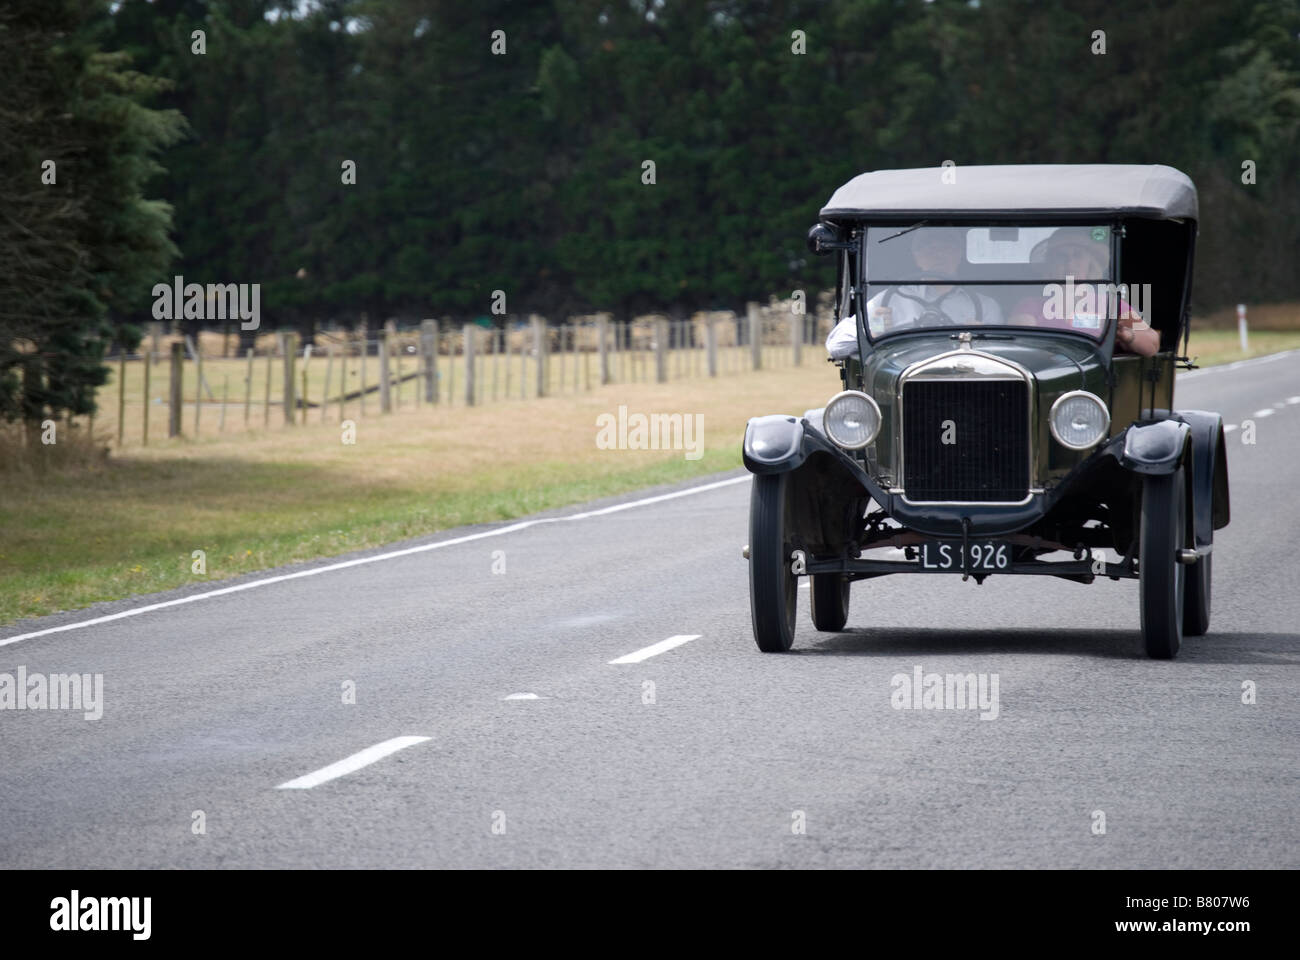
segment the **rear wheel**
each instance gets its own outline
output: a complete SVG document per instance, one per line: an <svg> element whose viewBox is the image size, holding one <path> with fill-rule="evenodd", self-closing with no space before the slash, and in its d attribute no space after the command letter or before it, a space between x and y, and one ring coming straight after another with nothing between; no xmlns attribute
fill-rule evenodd
<svg viewBox="0 0 1300 960"><path fill-rule="evenodd" d="M1177 553L1185 544L1185 493L1183 471L1181 467L1169 476L1148 476L1143 483L1139 557L1141 628L1144 650L1149 658L1170 659L1176 656L1181 646L1185 597L1185 566L1177 561Z"/></svg>
<svg viewBox="0 0 1300 960"><path fill-rule="evenodd" d="M792 571L787 531L786 490L787 474L755 475L751 496L749 576L752 623L755 642L762 652L784 652L789 650L794 638L797 601L797 577Z"/></svg>
<svg viewBox="0 0 1300 960"><path fill-rule="evenodd" d="M1208 630L1210 621L1211 603L1212 554L1205 554L1193 565L1188 568L1186 574L1183 628L1185 636L1203 636Z"/></svg>
<svg viewBox="0 0 1300 960"><path fill-rule="evenodd" d="M813 624L817 630L825 632L835 632L843 630L847 620L851 582L841 574L815 574L810 576L810 605Z"/></svg>

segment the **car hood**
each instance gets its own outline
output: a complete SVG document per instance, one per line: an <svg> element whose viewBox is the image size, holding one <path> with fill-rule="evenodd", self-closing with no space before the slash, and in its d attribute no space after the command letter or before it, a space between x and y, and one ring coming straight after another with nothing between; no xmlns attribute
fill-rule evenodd
<svg viewBox="0 0 1300 960"><path fill-rule="evenodd" d="M1035 332L1022 334L1008 333L984 339L977 335L970 343L970 349L1015 364L1031 374L1038 385L1040 400L1047 394L1086 388L1095 392L1105 389L1104 360L1099 347L1077 336ZM878 342L863 363L864 382L879 404L893 396L901 373L912 365L957 349L962 345L948 333L905 335Z"/></svg>

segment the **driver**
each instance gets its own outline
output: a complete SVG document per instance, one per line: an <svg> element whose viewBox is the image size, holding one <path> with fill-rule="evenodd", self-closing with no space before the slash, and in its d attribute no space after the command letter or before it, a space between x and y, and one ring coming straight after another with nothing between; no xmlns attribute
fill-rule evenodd
<svg viewBox="0 0 1300 960"><path fill-rule="evenodd" d="M874 295L867 303L870 330L874 336L908 327L947 326L968 326L1003 323L1001 307L993 298L947 281L959 279L958 271L964 259L964 232L957 229L920 229L912 232L911 249L922 283L891 286ZM849 315L836 324L827 339L826 346L832 358L841 359L857 352L856 315Z"/></svg>

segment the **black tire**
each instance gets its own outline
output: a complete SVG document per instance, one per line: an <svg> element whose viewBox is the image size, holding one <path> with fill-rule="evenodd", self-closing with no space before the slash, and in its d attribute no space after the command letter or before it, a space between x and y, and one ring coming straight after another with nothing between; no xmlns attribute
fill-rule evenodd
<svg viewBox="0 0 1300 960"><path fill-rule="evenodd" d="M793 643L797 602L797 577L791 570L790 548L786 538L786 474L755 476L751 494L749 571L751 610L754 638L759 650L769 653L788 651Z"/></svg>
<svg viewBox="0 0 1300 960"><path fill-rule="evenodd" d="M843 630L847 621L851 581L839 574L815 574L810 576L810 608L813 625L817 630L825 632L837 632Z"/></svg>
<svg viewBox="0 0 1300 960"><path fill-rule="evenodd" d="M1185 494L1183 470L1179 468L1171 476L1147 476L1143 484L1139 556L1141 628L1144 651L1149 658L1172 659L1179 653L1183 631L1186 567L1177 561L1177 551L1185 546Z"/></svg>
<svg viewBox="0 0 1300 960"><path fill-rule="evenodd" d="M1211 613L1212 554L1207 554L1187 569L1184 599L1184 611L1183 628L1185 636L1202 636L1208 631Z"/></svg>

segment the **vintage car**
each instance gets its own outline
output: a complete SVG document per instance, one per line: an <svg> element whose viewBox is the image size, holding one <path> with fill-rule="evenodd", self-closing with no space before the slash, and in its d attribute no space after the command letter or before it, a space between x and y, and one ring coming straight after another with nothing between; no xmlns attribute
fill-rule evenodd
<svg viewBox="0 0 1300 960"><path fill-rule="evenodd" d="M1197 212L1196 188L1186 174L1162 165L1029 165L946 167L860 174L834 192L807 238L813 252L838 258L835 327L828 342L843 387L820 410L750 419L744 436L743 463L753 473L748 558L754 639L762 652L787 651L795 633L798 579L809 577L812 623L821 632L845 629L851 582L892 574L951 574L980 583L988 576L1049 575L1088 584L1100 577L1138 579L1142 646L1150 658L1174 658L1184 635L1204 635L1210 620L1213 535L1230 520L1223 424L1219 413L1174 409L1175 367L1192 365L1185 354Z"/></svg>

